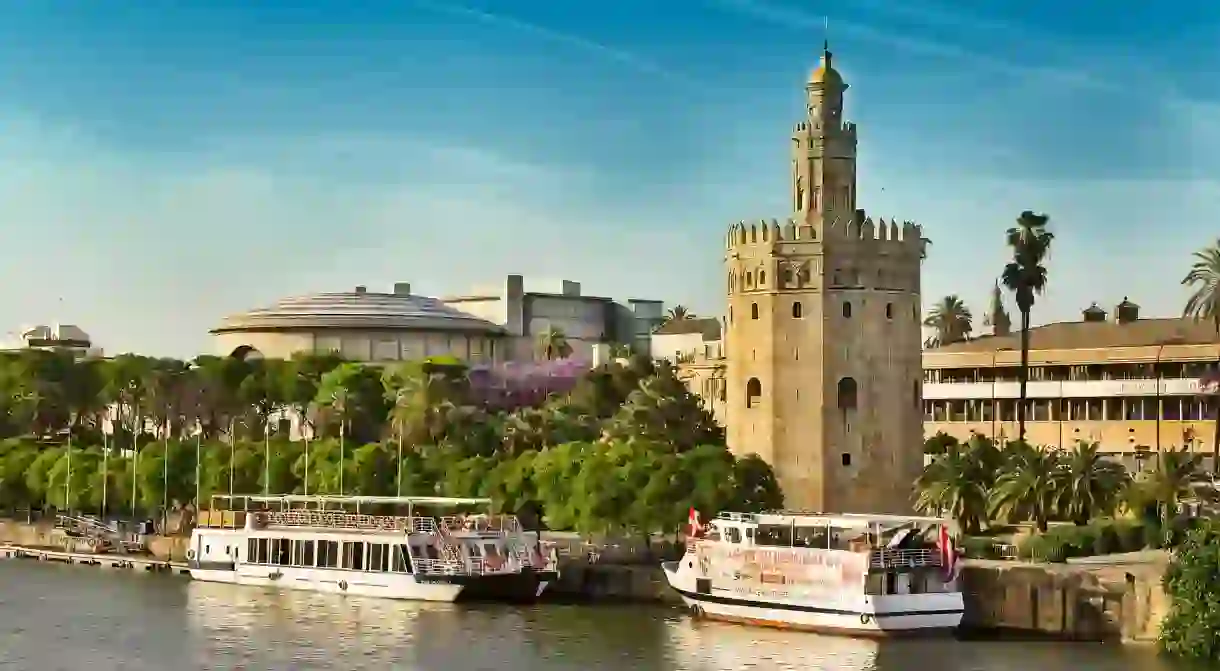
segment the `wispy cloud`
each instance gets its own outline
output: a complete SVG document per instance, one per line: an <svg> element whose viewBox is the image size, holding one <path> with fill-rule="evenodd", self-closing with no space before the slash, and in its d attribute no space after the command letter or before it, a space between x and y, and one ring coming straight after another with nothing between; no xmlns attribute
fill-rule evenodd
<svg viewBox="0 0 1220 671"><path fill-rule="evenodd" d="M1076 87L1108 91L1117 89L1113 85L1088 73L1059 66L1039 65L1013 61L979 53L950 42L916 37L834 17L831 24L833 31L864 41L876 42L905 52L937 57L968 63L972 66L1016 77L1050 80ZM829 16L758 0L708 0L711 4L755 19L792 28L822 30Z"/></svg>
<svg viewBox="0 0 1220 671"><path fill-rule="evenodd" d="M507 28L531 35L537 38L582 51L614 62L644 74L657 77L684 86L698 86L698 82L693 79L632 52L569 33L563 32L500 13L492 13L456 4L426 0L413 0L416 5L435 12L499 27Z"/></svg>

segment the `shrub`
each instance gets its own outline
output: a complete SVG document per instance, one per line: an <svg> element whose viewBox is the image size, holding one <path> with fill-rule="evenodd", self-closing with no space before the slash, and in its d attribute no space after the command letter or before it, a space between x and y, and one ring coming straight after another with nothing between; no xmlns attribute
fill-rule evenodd
<svg viewBox="0 0 1220 671"><path fill-rule="evenodd" d="M1121 540L1113 523L1107 520L1096 523L1095 528L1095 533L1092 545L1092 555L1097 556L1111 554L1124 551L1121 547Z"/></svg>
<svg viewBox="0 0 1220 671"><path fill-rule="evenodd" d="M1143 526L1143 548L1154 549L1160 549L1164 544L1164 535L1161 524L1156 521L1150 521Z"/></svg>
<svg viewBox="0 0 1220 671"><path fill-rule="evenodd" d="M1117 541L1117 547L1116 552L1133 552L1141 550L1144 546L1144 536L1146 524L1143 520L1114 520L1109 523L1116 535Z"/></svg>
<svg viewBox="0 0 1220 671"><path fill-rule="evenodd" d="M1210 520L1193 524L1197 527L1188 532L1171 561L1163 582L1166 592L1171 598L1170 611L1160 627L1159 644L1163 651L1178 656L1202 660L1220 660L1220 523Z"/></svg>
<svg viewBox="0 0 1220 671"><path fill-rule="evenodd" d="M961 539L961 548L965 557L979 559L1000 559L1000 554L996 546L995 539L990 537L966 536Z"/></svg>

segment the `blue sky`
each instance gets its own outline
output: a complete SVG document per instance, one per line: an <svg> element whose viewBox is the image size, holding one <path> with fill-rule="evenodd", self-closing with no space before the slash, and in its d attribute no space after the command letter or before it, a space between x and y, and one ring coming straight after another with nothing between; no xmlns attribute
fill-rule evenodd
<svg viewBox="0 0 1220 671"><path fill-rule="evenodd" d="M989 288L1005 259L1003 231L1023 208L1047 211L1056 235L1049 292L1035 309L1035 322L1073 318L1093 300L1109 307L1127 294L1151 315L1179 314L1185 293L1178 285L1192 252L1220 236L1220 99L1213 76L1220 68L1220 5L1182 0L1172 10L1121 0L1064 5L1043 0L933 4L924 0L621 0L615 3L447 0L117 2L9 0L0 27L0 207L6 244L0 246L0 330L55 320L79 323L107 350L186 356L208 348L206 330L225 314L298 293L409 281L420 293L441 294L501 280L506 273L582 281L588 293L662 299L710 314L722 311L721 246L726 225L741 218L786 217L789 133L802 110L803 82L819 53L827 14L836 61L851 85L847 110L861 132L860 203L872 215L917 220L934 242L925 269L925 302L957 292L982 316Z"/></svg>

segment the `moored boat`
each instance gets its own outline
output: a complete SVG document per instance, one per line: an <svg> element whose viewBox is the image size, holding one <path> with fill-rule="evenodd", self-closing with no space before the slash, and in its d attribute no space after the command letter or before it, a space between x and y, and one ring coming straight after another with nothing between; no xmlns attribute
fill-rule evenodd
<svg viewBox="0 0 1220 671"><path fill-rule="evenodd" d="M883 515L780 513L723 513L703 527L693 509L686 554L681 560L662 564L668 581L695 616L740 623L858 636L883 636L951 632L960 624L965 606L958 579L958 557L947 522L938 518Z"/></svg>
<svg viewBox="0 0 1220 671"><path fill-rule="evenodd" d="M204 581L267 586L413 600L454 601L458 599L535 600L558 576L554 554L543 547L536 532L523 531L516 516L460 513L464 508L490 509L490 500L431 497L317 496L238 496L214 495L211 509L200 511L187 553L192 578ZM420 511L439 511L447 514L437 516Z"/></svg>

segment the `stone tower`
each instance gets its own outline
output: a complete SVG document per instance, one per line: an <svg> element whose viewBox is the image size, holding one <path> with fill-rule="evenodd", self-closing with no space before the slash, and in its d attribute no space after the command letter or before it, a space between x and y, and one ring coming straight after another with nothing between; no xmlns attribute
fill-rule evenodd
<svg viewBox="0 0 1220 671"><path fill-rule="evenodd" d="M869 218L856 207L857 126L842 119L846 85L826 48L807 84L807 118L797 123L792 137L791 198L794 215L785 221L742 222L729 227L726 256L728 307L726 337L727 378L726 423L730 447L739 454L758 453L774 467L790 507L825 512L903 513L911 511L913 486L922 466L920 266L924 245L919 226Z"/></svg>

